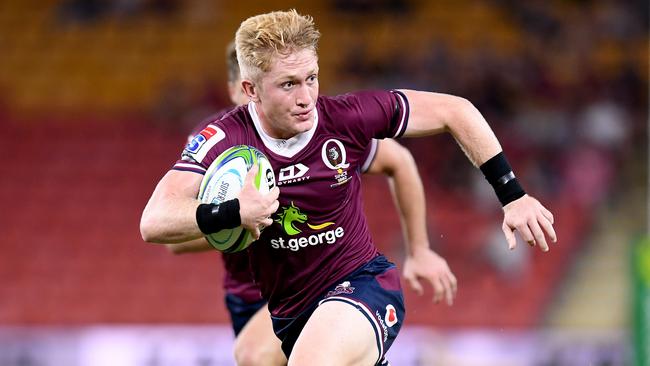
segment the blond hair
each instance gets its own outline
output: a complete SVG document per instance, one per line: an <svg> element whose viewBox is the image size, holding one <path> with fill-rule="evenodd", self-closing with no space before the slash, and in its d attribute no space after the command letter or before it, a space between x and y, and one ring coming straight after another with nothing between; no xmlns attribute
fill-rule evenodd
<svg viewBox="0 0 650 366"><path fill-rule="evenodd" d="M298 14L294 8L288 11L277 11L251 17L242 22L236 33L235 39L237 56L242 78L247 79L255 79L262 73L270 70L272 59L276 55L287 56L294 52L309 49L316 52L320 33L316 28L312 17Z"/></svg>

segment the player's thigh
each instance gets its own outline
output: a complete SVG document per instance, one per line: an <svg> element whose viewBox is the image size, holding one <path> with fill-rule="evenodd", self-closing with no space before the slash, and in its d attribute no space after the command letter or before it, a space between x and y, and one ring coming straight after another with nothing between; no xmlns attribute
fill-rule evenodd
<svg viewBox="0 0 650 366"><path fill-rule="evenodd" d="M235 357L241 364L274 365L286 365L286 358L281 348L281 343L273 331L271 318L266 305L256 312L242 329L235 341ZM247 360L250 362L241 362L241 360Z"/></svg>
<svg viewBox="0 0 650 366"><path fill-rule="evenodd" d="M289 366L318 365L338 365L342 366L349 365L370 366L376 364L379 354L375 333L369 320L356 308L350 304L337 301L329 301L321 304L310 317L297 340L289 359Z"/></svg>

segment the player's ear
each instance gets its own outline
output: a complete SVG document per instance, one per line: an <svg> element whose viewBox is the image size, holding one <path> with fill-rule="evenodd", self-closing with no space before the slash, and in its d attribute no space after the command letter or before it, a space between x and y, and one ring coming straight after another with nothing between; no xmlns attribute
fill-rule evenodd
<svg viewBox="0 0 650 366"><path fill-rule="evenodd" d="M249 97L251 101L256 102L260 101L259 100L259 95L258 86L253 82L249 80L245 79L241 80L241 84L245 94Z"/></svg>

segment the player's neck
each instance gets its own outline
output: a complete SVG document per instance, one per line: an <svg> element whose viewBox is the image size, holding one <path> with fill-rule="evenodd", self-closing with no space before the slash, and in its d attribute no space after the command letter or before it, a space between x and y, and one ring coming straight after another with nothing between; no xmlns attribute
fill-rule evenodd
<svg viewBox="0 0 650 366"><path fill-rule="evenodd" d="M260 121L260 125L264 132L270 137L276 139L287 140L294 136L291 133L274 128L274 125L264 113L262 108L258 108L257 104L254 104L254 107Z"/></svg>

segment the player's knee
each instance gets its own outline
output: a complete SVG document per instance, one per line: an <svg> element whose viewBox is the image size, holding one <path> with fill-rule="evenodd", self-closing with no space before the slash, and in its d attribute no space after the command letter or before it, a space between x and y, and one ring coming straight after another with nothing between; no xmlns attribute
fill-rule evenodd
<svg viewBox="0 0 650 366"><path fill-rule="evenodd" d="M234 354L235 352L235 359L238 366L281 366L286 365L286 359L280 348L274 344L272 345L263 343L253 344L242 342L238 340L235 345Z"/></svg>

